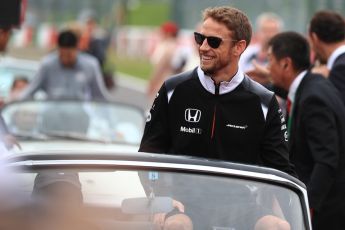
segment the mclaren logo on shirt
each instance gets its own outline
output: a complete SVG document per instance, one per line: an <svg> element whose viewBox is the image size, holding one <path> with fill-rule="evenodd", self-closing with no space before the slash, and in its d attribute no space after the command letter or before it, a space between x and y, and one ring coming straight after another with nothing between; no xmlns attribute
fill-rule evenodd
<svg viewBox="0 0 345 230"><path fill-rule="evenodd" d="M201 111L197 109L193 109L189 108L185 110L185 119L187 122L196 123L200 121L201 117Z"/></svg>

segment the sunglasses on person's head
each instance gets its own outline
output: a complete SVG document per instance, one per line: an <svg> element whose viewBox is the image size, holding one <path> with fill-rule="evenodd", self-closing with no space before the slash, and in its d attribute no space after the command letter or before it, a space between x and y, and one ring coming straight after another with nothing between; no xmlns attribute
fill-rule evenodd
<svg viewBox="0 0 345 230"><path fill-rule="evenodd" d="M195 40L198 45L202 45L205 39L207 39L207 42L210 47L215 49L218 48L223 40L227 40L229 39L224 39L214 36L206 36L200 33L196 32L194 32L194 36ZM231 40L234 41L238 41L236 40Z"/></svg>

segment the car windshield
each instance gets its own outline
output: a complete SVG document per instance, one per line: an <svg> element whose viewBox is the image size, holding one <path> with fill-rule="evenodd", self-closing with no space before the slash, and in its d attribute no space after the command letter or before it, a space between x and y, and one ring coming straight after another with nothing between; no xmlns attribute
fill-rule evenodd
<svg viewBox="0 0 345 230"><path fill-rule="evenodd" d="M141 135L144 124L144 117L140 110L133 107L115 103L88 102L70 101L27 101L8 105L2 110L2 114L10 132L16 136L23 139L62 139L84 141L93 141L106 143L110 143L114 142L118 143L137 144L140 142Z"/></svg>
<svg viewBox="0 0 345 230"><path fill-rule="evenodd" d="M25 200L24 204L19 206L29 209L30 216L27 220L39 229L46 229L49 224L58 224L66 229L69 224L92 227L91 229L157 229L153 227L159 223L158 218L161 212L165 214L163 220L183 213L191 221L193 228L198 230L209 229L215 230L254 229L261 224L269 224L270 221L263 221L265 217L270 217L287 224L291 229L300 230L305 229L300 196L294 191L284 187L258 181L221 176L164 171L140 171L132 169L88 169L76 170L55 168L54 170L24 171L14 173L16 186L21 198ZM176 219L184 224L183 219ZM82 229L77 227L73 229Z"/></svg>

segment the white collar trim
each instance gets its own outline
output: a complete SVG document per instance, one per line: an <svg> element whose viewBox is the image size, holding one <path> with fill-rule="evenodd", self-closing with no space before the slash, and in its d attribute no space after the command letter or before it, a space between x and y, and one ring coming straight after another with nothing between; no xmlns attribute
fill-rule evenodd
<svg viewBox="0 0 345 230"><path fill-rule="evenodd" d="M294 103L297 90L301 82L305 76L307 72L307 70L303 71L294 79L294 80L291 85L289 89L288 98L292 101L290 102Z"/></svg>
<svg viewBox="0 0 345 230"><path fill-rule="evenodd" d="M345 45L343 45L339 47L335 50L333 52L329 58L327 63L327 67L330 71L331 70L333 66L335 61L341 54L345 53Z"/></svg>
<svg viewBox="0 0 345 230"><path fill-rule="evenodd" d="M232 79L228 82L224 81L220 83L219 92L219 94L224 94L228 93L232 91L238 86L241 84L244 78L244 75L242 71L240 70L239 69ZM197 69L198 76L201 83L205 89L209 92L213 94L215 94L215 86L214 82L211 77L204 74L204 73L199 66Z"/></svg>

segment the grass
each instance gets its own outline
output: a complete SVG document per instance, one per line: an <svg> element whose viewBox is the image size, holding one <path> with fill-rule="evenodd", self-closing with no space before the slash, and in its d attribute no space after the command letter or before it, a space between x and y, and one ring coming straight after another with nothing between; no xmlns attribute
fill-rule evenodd
<svg viewBox="0 0 345 230"><path fill-rule="evenodd" d="M148 1L139 5L139 6L134 9L130 9L127 14L127 24L132 25L145 25L158 26L169 19L171 14L171 6L164 1L163 2L155 1Z"/></svg>
<svg viewBox="0 0 345 230"><path fill-rule="evenodd" d="M116 55L115 53L109 53L107 58L107 62L105 66L106 70L114 72L115 71L120 72L137 77L144 80L148 80L149 79L152 72L152 66L149 61L149 60L141 58L134 58L121 56L121 57Z"/></svg>

